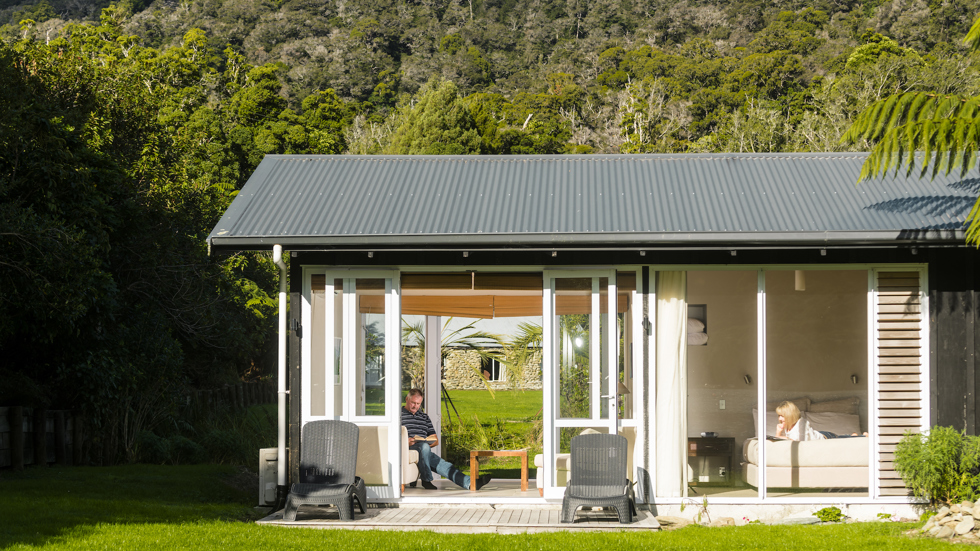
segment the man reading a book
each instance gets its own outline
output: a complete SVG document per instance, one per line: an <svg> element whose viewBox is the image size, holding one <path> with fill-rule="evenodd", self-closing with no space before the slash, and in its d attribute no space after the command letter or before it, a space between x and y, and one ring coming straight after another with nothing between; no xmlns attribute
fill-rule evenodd
<svg viewBox="0 0 980 551"><path fill-rule="evenodd" d="M419 452L418 468L423 488L430 490L437 489L433 482L433 471L450 480L457 485L468 490L470 486L470 477L432 451L431 448L438 445L438 437L429 416L420 410L424 395L421 390L414 388L407 394L405 405L401 411L401 422L408 434L410 448ZM490 480L490 476L482 476L477 479L476 488L480 489ZM408 486L415 487L416 481L411 481Z"/></svg>

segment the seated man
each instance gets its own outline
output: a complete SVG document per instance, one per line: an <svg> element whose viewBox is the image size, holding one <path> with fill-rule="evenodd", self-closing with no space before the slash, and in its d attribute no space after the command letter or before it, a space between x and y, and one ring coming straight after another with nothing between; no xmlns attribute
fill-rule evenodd
<svg viewBox="0 0 980 551"><path fill-rule="evenodd" d="M401 412L401 423L405 427L409 437L409 446L419 453L418 467L423 488L431 490L437 487L432 483L434 471L465 489L470 489L470 477L463 474L460 470L431 451L431 447L438 445L438 440L432 423L428 415L419 410L423 400L423 395L421 390L413 388L409 391L405 404ZM490 480L490 476L482 476L477 479L476 488L480 489ZM414 487L416 482L412 481L409 486Z"/></svg>

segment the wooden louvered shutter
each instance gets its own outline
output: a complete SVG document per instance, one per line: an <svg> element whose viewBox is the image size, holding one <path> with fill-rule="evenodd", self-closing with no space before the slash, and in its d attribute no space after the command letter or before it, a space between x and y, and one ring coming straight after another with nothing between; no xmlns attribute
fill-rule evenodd
<svg viewBox="0 0 980 551"><path fill-rule="evenodd" d="M923 423L923 416L927 415L923 400L927 381L925 371L923 329L927 313L923 311L920 274L916 271L878 271L877 276L877 353L878 413L877 417L879 492L881 496L904 496L909 494L901 478L894 469L894 449L905 432L919 433Z"/></svg>

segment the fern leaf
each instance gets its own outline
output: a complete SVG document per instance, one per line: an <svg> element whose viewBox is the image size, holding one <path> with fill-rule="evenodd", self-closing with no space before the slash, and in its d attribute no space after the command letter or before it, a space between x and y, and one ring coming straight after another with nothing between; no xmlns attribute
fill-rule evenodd
<svg viewBox="0 0 980 551"><path fill-rule="evenodd" d="M960 117L967 119L976 119L980 113L980 96L976 96L968 98L963 101L963 105L960 111Z"/></svg>
<svg viewBox="0 0 980 551"><path fill-rule="evenodd" d="M966 233L966 239L968 243L971 243L980 248L980 215L980 199L979 199L973 206L966 219L966 223L968 226Z"/></svg>
<svg viewBox="0 0 980 551"><path fill-rule="evenodd" d="M977 52L980 48L980 17L978 17L968 32L964 40L964 42L970 46L971 52Z"/></svg>
<svg viewBox="0 0 980 551"><path fill-rule="evenodd" d="M926 112L931 112L931 108L935 102L935 97L928 94L921 93L919 94L915 94L914 100L909 107L908 114L908 120L913 121L920 120L922 117L921 113Z"/></svg>
<svg viewBox="0 0 980 551"><path fill-rule="evenodd" d="M935 122L931 120L922 121L921 128L920 146L923 151L922 168L920 176L924 176L928 168L933 152L935 148L934 143L935 131L934 133Z"/></svg>
<svg viewBox="0 0 980 551"><path fill-rule="evenodd" d="M903 98L908 94L892 95L885 99L881 105L881 109L877 112L877 118L872 121L872 126L876 133L889 130L901 124L900 120L902 112L899 108Z"/></svg>

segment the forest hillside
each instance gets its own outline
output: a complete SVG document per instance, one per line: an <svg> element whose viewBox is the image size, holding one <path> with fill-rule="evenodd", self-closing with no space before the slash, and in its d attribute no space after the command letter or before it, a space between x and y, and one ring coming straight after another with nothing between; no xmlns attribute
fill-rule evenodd
<svg viewBox="0 0 980 551"><path fill-rule="evenodd" d="M264 155L277 153L354 154L509 154L836 151L873 145L857 139L842 146L842 135L866 107L891 93L914 92L976 96L980 91L978 63L962 41L980 8L980 0L840 0L764 2L760 0L279 0L127 0L111 5L102 0L0 0L0 310L0 404L84 411L105 462L140 459L140 442L152 441L148 434L180 440L191 430L177 420L188 392L242 380L269 379L273 372L277 272L268 255L250 253L218 258L208 253L205 238Z"/></svg>

